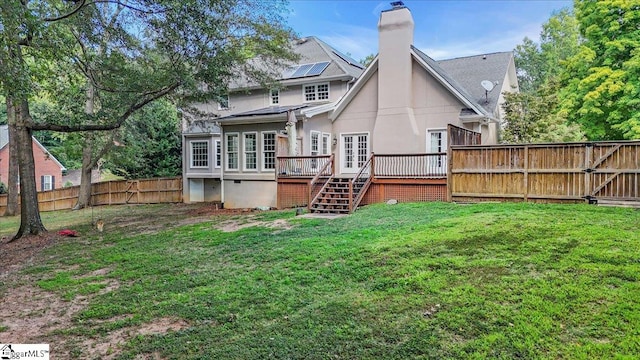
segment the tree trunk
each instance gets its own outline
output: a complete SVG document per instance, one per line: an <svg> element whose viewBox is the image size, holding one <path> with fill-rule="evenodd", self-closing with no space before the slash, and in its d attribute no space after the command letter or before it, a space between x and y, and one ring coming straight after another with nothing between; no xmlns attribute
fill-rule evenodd
<svg viewBox="0 0 640 360"><path fill-rule="evenodd" d="M9 157L7 187L8 192L7 201L7 206L4 215L7 216L15 216L18 212L18 201L19 191L18 182L19 178L18 153L16 136L16 114L14 108L13 100L7 96L6 102L7 108L7 115L9 135Z"/></svg>
<svg viewBox="0 0 640 360"><path fill-rule="evenodd" d="M93 166L92 155L92 149L91 145L93 136L89 133L85 139L85 143L83 147L82 159L81 180L79 191L78 201L72 210L78 210L89 206L91 199L91 176Z"/></svg>
<svg viewBox="0 0 640 360"><path fill-rule="evenodd" d="M14 102L14 106L16 122L16 134L15 138L17 143L20 180L21 220L21 224L17 234L13 237L12 241L28 234L39 235L47 231L42 222L39 210L35 174L35 162L33 154L31 120L28 101L25 99Z"/></svg>

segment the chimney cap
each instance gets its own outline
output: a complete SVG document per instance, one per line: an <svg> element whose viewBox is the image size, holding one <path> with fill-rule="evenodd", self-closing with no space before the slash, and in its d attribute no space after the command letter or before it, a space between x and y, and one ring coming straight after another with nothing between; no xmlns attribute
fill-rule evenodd
<svg viewBox="0 0 640 360"><path fill-rule="evenodd" d="M393 9L395 9L404 8L405 6L403 2L401 1L394 1L389 4L391 4Z"/></svg>

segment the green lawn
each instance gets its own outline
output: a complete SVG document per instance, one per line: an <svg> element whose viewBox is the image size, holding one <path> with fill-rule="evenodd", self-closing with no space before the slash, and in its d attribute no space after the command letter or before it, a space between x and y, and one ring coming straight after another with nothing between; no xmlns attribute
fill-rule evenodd
<svg viewBox="0 0 640 360"><path fill-rule="evenodd" d="M42 254L46 261L22 270L40 287L70 301L79 296L89 296L88 306L73 317L72 325L51 335L59 339L68 339L74 355L85 355L82 339L101 337L120 329L134 328L166 318L178 319L187 325L161 334L132 336L115 351L116 358L132 359L141 354L172 359L341 359L498 358L603 359L640 357L640 211L580 205L417 203L367 206L348 217L333 220L296 218L293 211L259 213L251 221L286 219L293 228L256 226L225 233L213 226L226 218L210 217L206 222L141 231L139 226L112 226L101 236L80 224L84 237L63 242ZM162 214L165 206L136 207L141 214ZM119 212L103 210L103 217L123 215ZM120 284L112 291L103 291L109 282ZM0 296L12 284L0 282Z"/></svg>

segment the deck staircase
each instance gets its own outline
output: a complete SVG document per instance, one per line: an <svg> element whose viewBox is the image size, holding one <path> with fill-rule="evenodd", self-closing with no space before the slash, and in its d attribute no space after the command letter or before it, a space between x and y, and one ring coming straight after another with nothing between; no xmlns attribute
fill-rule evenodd
<svg viewBox="0 0 640 360"><path fill-rule="evenodd" d="M310 211L313 213L345 214L350 213L350 197L349 184L351 179L347 178L331 178L323 188L315 200L310 207Z"/></svg>

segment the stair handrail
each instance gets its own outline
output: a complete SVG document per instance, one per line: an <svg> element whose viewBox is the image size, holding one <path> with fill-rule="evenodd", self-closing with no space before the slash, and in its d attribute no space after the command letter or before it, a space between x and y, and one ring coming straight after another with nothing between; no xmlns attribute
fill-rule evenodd
<svg viewBox="0 0 640 360"><path fill-rule="evenodd" d="M372 181L374 173L375 157L374 153L372 152L368 159L362 166L359 171L354 177L351 181L350 191L350 206L349 211L352 212L356 209L363 198L366 192ZM367 176L364 184L356 191L351 190L352 189L356 188L356 182L358 182L360 178L365 178L364 173L367 168L369 168L369 172Z"/></svg>
<svg viewBox="0 0 640 360"><path fill-rule="evenodd" d="M310 210L312 205L319 197L322 192L327 186L328 184L334 176L334 168L333 164L334 160L334 154L331 154L330 158L312 179L309 183L308 209ZM324 174L328 167L330 167L330 176L326 179L319 192L313 198L313 188L315 183L319 181L321 175Z"/></svg>

